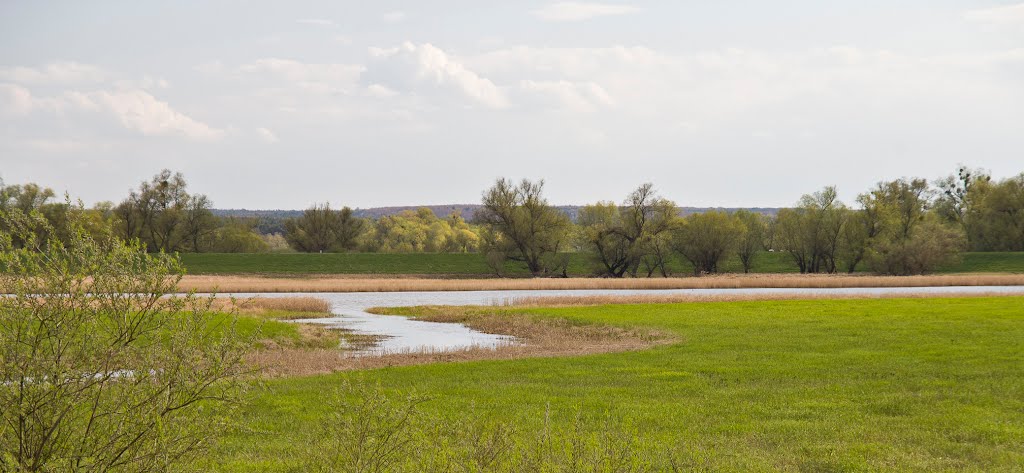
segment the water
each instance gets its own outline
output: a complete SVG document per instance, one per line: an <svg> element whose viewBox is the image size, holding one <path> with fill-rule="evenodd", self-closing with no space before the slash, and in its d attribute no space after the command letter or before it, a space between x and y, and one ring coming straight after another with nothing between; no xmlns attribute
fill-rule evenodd
<svg viewBox="0 0 1024 473"><path fill-rule="evenodd" d="M460 324L419 321L399 316L376 315L365 312L370 307L397 307L427 305L501 305L513 298L555 296L623 295L671 295L675 294L704 295L792 294L869 295L897 294L992 293L1024 294L1024 286L946 286L942 287L842 288L764 288L716 289L620 290L539 290L400 292L311 293L307 294L285 293L234 294L239 297L284 297L305 295L321 298L331 302L331 311L336 317L302 320L297 322L323 325L329 328L341 328L360 334L382 337L378 343L361 354L378 354L411 351L444 351L475 347L493 348L516 341L511 337L480 332Z"/></svg>

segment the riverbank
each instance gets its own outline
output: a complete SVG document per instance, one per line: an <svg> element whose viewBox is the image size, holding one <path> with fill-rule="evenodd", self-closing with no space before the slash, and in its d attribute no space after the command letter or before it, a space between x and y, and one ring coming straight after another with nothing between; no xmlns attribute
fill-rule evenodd
<svg viewBox="0 0 1024 473"><path fill-rule="evenodd" d="M903 287L994 286L1024 286L1024 274L951 274L920 276L831 275L769 274L757 274L743 275L727 274L701 277L608 279L596 278L445 279L408 277L400 278L333 276L278 277L226 275L189 275L184 277L178 286L180 291L251 293L278 292L413 292L446 291L606 289L720 289L743 288L836 288Z"/></svg>

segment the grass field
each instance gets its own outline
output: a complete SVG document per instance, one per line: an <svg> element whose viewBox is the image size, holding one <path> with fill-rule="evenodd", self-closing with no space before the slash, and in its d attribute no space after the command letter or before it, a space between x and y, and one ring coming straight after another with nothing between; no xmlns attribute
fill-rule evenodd
<svg viewBox="0 0 1024 473"><path fill-rule="evenodd" d="M995 272L1024 273L1024 252L971 252L965 254L962 262L947 268L943 268L943 272Z"/></svg>
<svg viewBox="0 0 1024 473"><path fill-rule="evenodd" d="M368 253L300 254L225 254L202 253L180 255L189 274L277 274L281 275L316 274L376 274L380 275L395 274L474 276L493 274L479 254L437 254L425 253L403 254ZM1007 272L1024 273L1024 252L1011 253L967 253L961 263L943 269L943 272ZM788 255L781 253L763 253L756 258L753 271L760 273L792 273L797 271ZM582 276L591 274L585 254L570 254L569 275ZM670 265L674 274L685 275L692 273L692 267L684 262L674 261ZM737 259L731 257L723 265L723 272L742 272L742 267ZM506 273L513 276L527 276L525 269L509 263Z"/></svg>
<svg viewBox="0 0 1024 473"><path fill-rule="evenodd" d="M567 472L574 461L602 465L593 471L688 471L693 469L713 471L1021 471L1024 460L1024 299L998 298L726 302L547 308L488 308L511 317L561 318L577 323L652 329L672 334L678 341L646 350L576 357L487 361L392 368L267 381L237 414L239 425L196 468L224 471L300 471L339 467L328 460L355 449L353 429L371 425L401 441L399 471L483 471L514 471L527 466ZM427 398L410 418L401 417L403 400L411 391ZM338 390L346 384L369 387L362 391ZM380 395L377 401L361 401L355 397Z"/></svg>

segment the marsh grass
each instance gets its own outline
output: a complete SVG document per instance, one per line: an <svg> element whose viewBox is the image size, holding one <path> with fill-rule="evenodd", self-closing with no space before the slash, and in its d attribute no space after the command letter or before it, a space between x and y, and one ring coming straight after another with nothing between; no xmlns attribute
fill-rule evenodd
<svg viewBox="0 0 1024 473"><path fill-rule="evenodd" d="M750 288L834 288L980 286L1024 286L1024 274L961 274L914 276L752 274L748 275L721 275L700 277L603 279L599 278L469 279L382 278L322 277L289 278L250 276L186 276L178 285L180 291L194 290L200 292L378 292L514 290L626 289L727 289Z"/></svg>
<svg viewBox="0 0 1024 473"><path fill-rule="evenodd" d="M213 300L212 308L219 311L234 312L242 315L257 316L265 318L290 320L326 317L332 317L330 303L323 299L315 297L276 297L272 298L258 297L243 298L219 297Z"/></svg>
<svg viewBox="0 0 1024 473"><path fill-rule="evenodd" d="M435 322L460 323L481 332L512 336L515 342L495 347L472 347L456 350L413 350L362 357L358 346L346 350L333 346L275 346L250 353L249 359L261 368L263 374L269 377L298 376L375 368L484 360L502 360L537 357L552 357L637 350L672 341L674 337L652 329L626 328L609 325L580 323L557 318L539 317L496 310L489 307L426 306L414 308L372 308L368 312L392 315L415 315L415 319ZM343 339L351 334L341 334Z"/></svg>

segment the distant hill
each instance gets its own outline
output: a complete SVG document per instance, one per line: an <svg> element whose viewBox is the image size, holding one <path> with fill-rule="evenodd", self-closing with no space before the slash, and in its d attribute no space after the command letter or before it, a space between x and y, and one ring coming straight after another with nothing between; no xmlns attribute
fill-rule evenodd
<svg viewBox="0 0 1024 473"><path fill-rule="evenodd" d="M414 211L423 207L430 209L435 215L446 216L458 211L466 220L472 220L476 211L482 206L478 204L449 204L441 205L406 206L381 207L362 209L354 209L354 215L363 218L377 219L381 217L395 215L405 211ZM260 221L257 227L260 232L266 234L283 232L283 220L300 216L304 210L284 210L212 209L215 215L225 217L256 218ZM705 207L680 207L680 215L683 216L715 210L732 212L743 209L766 215L775 215L781 209L766 207L743 208ZM575 221L582 206L574 205L555 206Z"/></svg>

